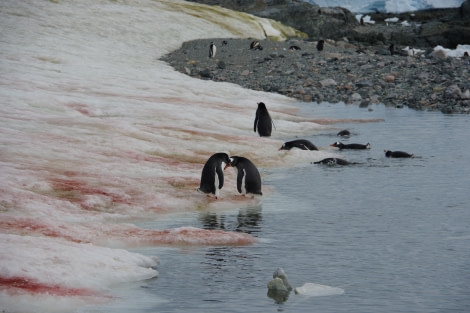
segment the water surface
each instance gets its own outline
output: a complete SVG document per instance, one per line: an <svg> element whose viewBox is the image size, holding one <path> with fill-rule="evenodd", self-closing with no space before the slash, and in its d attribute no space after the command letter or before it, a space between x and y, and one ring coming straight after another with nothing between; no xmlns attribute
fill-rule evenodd
<svg viewBox="0 0 470 313"><path fill-rule="evenodd" d="M384 122L338 124L317 134L304 136L322 149L332 149L328 145L337 140L336 132L344 127L352 131L352 137L341 140L346 143L371 143L372 149L364 151L339 151L338 156L360 164L332 167L305 163L291 168L262 170L264 185L273 187L273 193L263 197L259 205L229 210L201 211L172 214L157 221L149 221L140 226L155 228L166 228L187 225L204 228L247 232L259 239L254 245L243 247L150 248L137 250L143 254L158 255L161 260L159 278L123 288L123 299L112 304L128 312L367 312L465 312L470 310L469 290L470 284L470 231L468 227L470 221L468 187L470 182L467 163L470 158L469 117L374 106L371 110L345 105L315 105L299 104L305 114L317 117L354 118L381 118ZM291 294L285 303L268 298L266 285L277 267L284 268L294 288L310 282L344 289L345 294L319 297ZM384 156L384 149L408 151L416 156L411 159L389 159Z"/></svg>

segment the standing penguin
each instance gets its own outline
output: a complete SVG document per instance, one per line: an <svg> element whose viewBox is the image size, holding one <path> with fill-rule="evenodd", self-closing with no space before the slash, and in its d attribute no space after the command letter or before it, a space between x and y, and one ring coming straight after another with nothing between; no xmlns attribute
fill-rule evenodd
<svg viewBox="0 0 470 313"><path fill-rule="evenodd" d="M216 47L214 43L212 42L210 43L209 52L209 58L214 58L216 54Z"/></svg>
<svg viewBox="0 0 470 313"><path fill-rule="evenodd" d="M324 48L324 40L319 40L317 43L316 47L318 51L322 51Z"/></svg>
<svg viewBox="0 0 470 313"><path fill-rule="evenodd" d="M254 123L254 132L258 131L259 135L268 137L271 136L272 129L272 125L273 123L265 104L263 102L259 102L258 105L258 109L257 107Z"/></svg>
<svg viewBox="0 0 470 313"><path fill-rule="evenodd" d="M261 178L258 170L254 164L248 159L243 157L237 156L230 156L230 162L228 166L232 166L237 168L237 186L238 192L244 195L249 193L255 195L262 195L261 188Z"/></svg>
<svg viewBox="0 0 470 313"><path fill-rule="evenodd" d="M230 161L229 156L225 153L216 153L211 156L207 161L204 166L202 171L200 187L196 190L208 194L214 194L216 199L218 198L219 194L219 190L222 189L224 182L224 178L223 169L228 165L230 165Z"/></svg>

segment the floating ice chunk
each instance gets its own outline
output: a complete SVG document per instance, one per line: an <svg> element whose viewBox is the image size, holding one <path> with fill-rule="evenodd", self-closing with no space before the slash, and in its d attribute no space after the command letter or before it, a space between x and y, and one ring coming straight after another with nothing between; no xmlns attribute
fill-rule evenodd
<svg viewBox="0 0 470 313"><path fill-rule="evenodd" d="M295 293L298 294L309 296L322 296L339 295L344 293L344 290L340 288L323 285L312 283L305 283L303 286L295 288Z"/></svg>

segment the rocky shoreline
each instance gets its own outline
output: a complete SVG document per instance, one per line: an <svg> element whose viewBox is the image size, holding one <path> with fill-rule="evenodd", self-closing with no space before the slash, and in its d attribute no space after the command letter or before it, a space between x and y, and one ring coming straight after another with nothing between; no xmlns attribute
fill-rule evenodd
<svg viewBox="0 0 470 313"><path fill-rule="evenodd" d="M342 40L338 41L326 40L322 51L317 50L317 42L293 39L282 42L263 40L259 42L263 49L249 49L253 39L218 38L191 41L183 44L181 48L161 58L177 70L190 76L201 79L235 83L245 88L282 94L305 102L354 103L364 107L376 102L398 107L405 106L419 110L440 111L444 113L470 113L470 58L456 58L421 50L409 55L396 46L393 56L387 45L367 46ZM211 41L218 47L215 58L209 58L209 47ZM290 49L293 45L297 49Z"/></svg>

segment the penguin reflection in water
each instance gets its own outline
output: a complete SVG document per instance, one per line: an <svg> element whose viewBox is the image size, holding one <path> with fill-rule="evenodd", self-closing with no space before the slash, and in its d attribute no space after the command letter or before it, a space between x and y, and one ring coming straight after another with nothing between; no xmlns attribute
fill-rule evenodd
<svg viewBox="0 0 470 313"><path fill-rule="evenodd" d="M225 167L231 166L237 168L237 186L238 192L246 196L247 194L258 195L262 195L261 186L261 178L258 170L254 164L248 159L243 157L237 156L231 156L229 160L230 162Z"/></svg>
<svg viewBox="0 0 470 313"><path fill-rule="evenodd" d="M254 123L254 132L258 132L260 136L264 136L267 137L271 136L273 122L267 109L265 104L263 102L259 102L258 105L258 109L257 107Z"/></svg>
<svg viewBox="0 0 470 313"><path fill-rule="evenodd" d="M209 158L205 164L202 171L200 186L196 191L202 192L208 194L214 194L216 199L218 199L220 189L222 189L224 182L224 176L223 171L226 166L230 165L230 161L229 156L225 153L216 153Z"/></svg>

